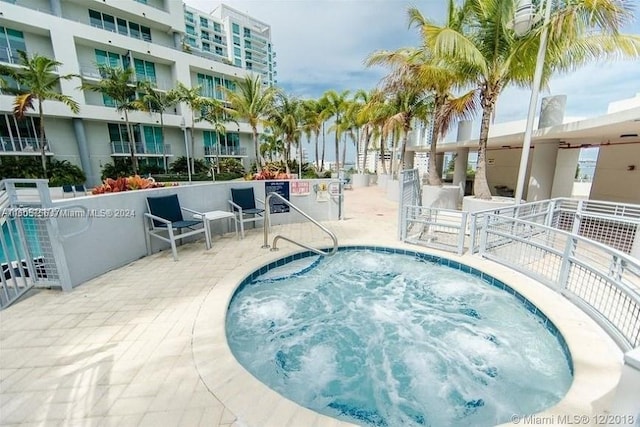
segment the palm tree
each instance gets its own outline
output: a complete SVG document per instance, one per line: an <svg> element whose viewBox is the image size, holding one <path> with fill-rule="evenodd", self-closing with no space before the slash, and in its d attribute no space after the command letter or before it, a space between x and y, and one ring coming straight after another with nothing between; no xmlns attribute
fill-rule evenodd
<svg viewBox="0 0 640 427"><path fill-rule="evenodd" d="M271 87L264 88L259 75L255 75L255 77L247 76L236 84L236 91L232 91L225 88L226 98L230 105L229 111L236 119L246 121L252 129L254 152L258 169L262 167L263 163L261 159L258 142L258 125L263 123L269 112L272 107L272 102L275 96L275 89Z"/></svg>
<svg viewBox="0 0 640 427"><path fill-rule="evenodd" d="M320 163L319 148L319 136L322 131L325 119L323 113L323 107L317 100L309 99L302 102L302 124L303 130L307 133L307 137L309 140L312 133L315 137L315 153L316 167L318 171L322 170Z"/></svg>
<svg viewBox="0 0 640 427"><path fill-rule="evenodd" d="M300 127L301 116L300 101L294 98L289 96L280 90L274 99L275 103L269 113L268 121L270 126L276 129L277 133L283 136L285 144L285 161L287 174L289 171L289 164L292 145L299 141L299 137L301 132L301 125Z"/></svg>
<svg viewBox="0 0 640 427"><path fill-rule="evenodd" d="M29 110L37 110L39 119L39 145L43 174L43 178L47 178L46 146L44 128L44 112L43 103L48 100L52 100L61 102L68 106L74 114L79 112L79 104L71 97L58 92L60 81L71 79L78 76L74 74L59 75L56 68L63 63L35 53L30 59L25 51L18 51L20 68L12 68L5 66L0 66L0 74L10 77L16 81L23 90L19 90L14 100L13 109L14 115L19 119L23 118ZM6 82L2 78L2 86L7 87Z"/></svg>
<svg viewBox="0 0 640 427"><path fill-rule="evenodd" d="M202 112L207 110L210 107L215 107L215 103L211 98L207 98L201 95L201 86L197 86L190 88L185 85L181 82L178 82L176 88L170 92L170 96L178 102L186 104L189 108L191 112L190 142L191 154L190 158L191 170L194 170L195 164L195 158L193 154L195 149L194 127L196 122L203 120Z"/></svg>
<svg viewBox="0 0 640 427"><path fill-rule="evenodd" d="M209 123L216 134L218 147L220 146L222 140L220 135L226 135L226 123L231 121L237 124L235 120L229 120L228 116L222 103L216 99L210 98L207 105L203 109L204 114L200 117L205 121ZM220 166L219 149L216 154L216 169L217 173L220 173Z"/></svg>
<svg viewBox="0 0 640 427"><path fill-rule="evenodd" d="M165 140L164 135L164 123L163 118L165 110L176 105L177 101L175 97L175 93L171 91L167 92L157 90L150 81L143 81L139 84L142 91L142 96L133 103L138 110L149 112L154 112L159 114L163 144ZM166 157L164 157L164 168L166 174L167 166Z"/></svg>
<svg viewBox="0 0 640 427"><path fill-rule="evenodd" d="M261 140L263 141L260 146L260 152L263 158L269 157L270 162L274 162L274 156L280 155L284 150L284 144L281 138L277 134L273 133L266 133L261 135Z"/></svg>
<svg viewBox="0 0 640 427"><path fill-rule="evenodd" d="M137 110L137 102L136 100L137 92L140 86L134 79L135 71L131 68L112 67L105 65L98 65L99 71L103 77L97 84L87 83L83 83L81 89L100 93L112 99L115 104L116 111L123 113L127 132L131 163L134 175L138 173L138 163L135 154L135 138L128 114L131 111Z"/></svg>
<svg viewBox="0 0 640 427"><path fill-rule="evenodd" d="M334 90L329 90L323 94L322 99L325 106L325 114L327 118L334 118L334 124L331 128L335 133L335 149L336 171L338 173L340 168L339 155L339 147L340 127L343 116L346 109L347 101L347 96L350 94L348 90L339 93Z"/></svg>
<svg viewBox="0 0 640 427"><path fill-rule="evenodd" d="M425 18L421 26L423 42L428 49L436 57L455 64L463 69L479 90L482 116L478 150L478 161L474 184L474 192L477 198L490 199L491 195L486 178L486 149L491 119L499 96L503 89L511 84L526 87L531 84L541 32L546 30L540 22L525 36L517 37L511 27L515 10L515 2L504 2L493 0L465 0L459 7L451 0L449 4L449 16L456 16L444 25L439 25ZM617 0L577 0L556 6L549 22L549 38L546 53L543 76L543 84L547 82L553 72L565 72L598 59L640 56L640 37L619 34L619 29L632 18L630 6Z"/></svg>
<svg viewBox="0 0 640 427"><path fill-rule="evenodd" d="M392 66L392 72L386 77L386 84L394 90L402 90L403 82L409 80L431 93L433 97L433 110L431 116L431 141L429 154L428 185L442 186L441 176L436 169L436 159L438 139L447 133L452 123L458 120L469 119L477 107L477 90L473 89L459 96L453 95L452 90L465 84L467 79L462 70L454 68L449 64L433 57L426 47L416 49L412 48L395 50L391 52L385 51L377 52L369 58L369 64L384 64ZM410 21L421 25L426 21L417 9L409 9ZM450 21L455 18L449 17Z"/></svg>

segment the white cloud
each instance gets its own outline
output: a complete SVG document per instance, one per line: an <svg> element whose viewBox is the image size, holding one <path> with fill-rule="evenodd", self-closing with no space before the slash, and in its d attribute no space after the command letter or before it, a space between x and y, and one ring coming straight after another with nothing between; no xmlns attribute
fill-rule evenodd
<svg viewBox="0 0 640 427"><path fill-rule="evenodd" d="M363 64L364 59L375 50L418 45L417 29L408 29L406 11L409 6L418 7L426 16L443 17L446 2L442 0L405 1L399 0L227 0L226 4L271 25L273 42L277 55L278 83L293 95L317 97L330 88L338 90L348 89L373 88L385 71L379 68L367 69ZM610 101L632 96L640 90L640 62L629 61L589 66L564 76L555 77L549 84L550 94L568 94L566 113L569 116L593 116L605 113ZM526 117L530 91L508 87L499 100L496 121L501 122ZM212 9L218 4L209 0L185 0L189 4L204 11ZM640 33L640 24L636 22L626 28L627 32Z"/></svg>

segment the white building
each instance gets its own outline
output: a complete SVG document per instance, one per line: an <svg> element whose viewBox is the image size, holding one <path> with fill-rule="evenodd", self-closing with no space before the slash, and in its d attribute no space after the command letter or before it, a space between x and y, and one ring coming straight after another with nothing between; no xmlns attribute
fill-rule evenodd
<svg viewBox="0 0 640 427"><path fill-rule="evenodd" d="M197 11L176 0L127 0L109 1L87 0L28 0L22 1L3 1L0 16L0 63L17 67L17 50L24 50L30 55L37 53L60 61L59 73L80 76L61 83L61 92L74 98L81 105L79 114L74 114L63 104L51 101L44 102L46 147L50 156L82 166L87 176L88 185L99 183L102 166L119 158L129 158L128 140L123 115L115 111L113 101L95 92L80 90L80 84L100 81L99 64L134 68L137 80L151 81L160 90L172 89L179 81L190 87L201 85L203 95L219 99L224 97L221 87L234 88L235 82L251 72L258 72L266 85L275 84L275 53L272 49L269 26L226 6L220 6L210 14ZM247 168L254 159L250 127L245 123L227 125L227 131L219 146L217 136L206 122L192 123L191 112L187 106L180 105L163 114L164 133L160 127L160 117L157 113L131 112L129 118L135 129L135 149L140 165L163 167L177 157L185 155L188 146L190 156L198 158L233 157L241 160ZM12 114L13 95L0 94L0 156L37 156L38 119L34 113L24 121L17 121ZM194 128L193 153L188 139L191 132L183 132L181 122L186 129Z"/></svg>

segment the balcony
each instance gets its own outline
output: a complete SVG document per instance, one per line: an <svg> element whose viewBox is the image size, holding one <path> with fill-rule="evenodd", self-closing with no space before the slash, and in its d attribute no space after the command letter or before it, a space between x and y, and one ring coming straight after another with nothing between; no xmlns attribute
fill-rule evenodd
<svg viewBox="0 0 640 427"><path fill-rule="evenodd" d="M223 146L219 147L220 151L218 154L218 146L209 147L211 146L205 146L204 149L206 157L247 157L247 149L244 147L229 147Z"/></svg>
<svg viewBox="0 0 640 427"><path fill-rule="evenodd" d="M149 157L172 156L171 149L171 144L151 143L136 142L135 147L135 155L139 157ZM129 156L130 152L129 143L122 141L111 141L112 156Z"/></svg>
<svg viewBox="0 0 640 427"><path fill-rule="evenodd" d="M36 138L22 138L0 137L0 152L4 154L23 155L39 155L40 151L39 140ZM45 138L45 153L48 155L53 155L50 145L50 141Z"/></svg>

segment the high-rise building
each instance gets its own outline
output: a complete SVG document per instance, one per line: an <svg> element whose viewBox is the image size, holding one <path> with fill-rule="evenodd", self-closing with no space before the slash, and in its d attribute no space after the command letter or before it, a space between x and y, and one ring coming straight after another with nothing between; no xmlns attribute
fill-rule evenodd
<svg viewBox="0 0 640 427"><path fill-rule="evenodd" d="M177 0L34 0L30 1L0 0L0 64L18 68L18 50L25 51L30 56L36 53L59 61L58 73L78 76L61 82L59 91L80 103L80 113L74 114L64 104L54 101L44 102L46 147L47 155L79 165L85 171L89 186L98 183L103 165L130 156L129 139L126 129L124 112L116 110L114 101L99 93L79 88L83 84L95 84L102 79L99 66L104 65L133 69L136 81L148 81L159 90L165 91L174 88L179 81L189 87L201 86L201 95L224 101L223 87L234 89L235 82L249 74L259 73L265 86L276 84L275 58L269 26L223 4L209 14L194 9ZM198 120L187 105L180 104L159 114L134 111L127 113L134 130L135 153L141 168L163 170L177 157L186 156L216 161L222 158L237 158L248 168L254 157L250 126L243 122L226 124L226 132L218 135L207 122ZM0 92L0 156L38 156L39 121L35 112L22 121L12 115L13 94Z"/></svg>

